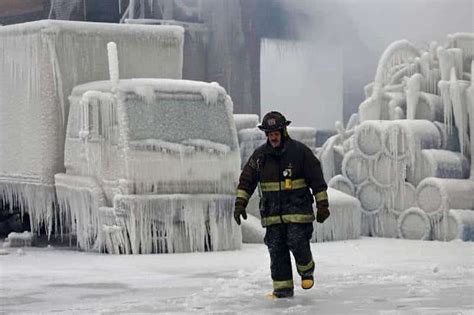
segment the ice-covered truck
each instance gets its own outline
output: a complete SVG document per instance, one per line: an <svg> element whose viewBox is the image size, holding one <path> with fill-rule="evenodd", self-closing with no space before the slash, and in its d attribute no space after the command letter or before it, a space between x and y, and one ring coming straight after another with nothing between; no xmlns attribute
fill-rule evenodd
<svg viewBox="0 0 474 315"><path fill-rule="evenodd" d="M74 226L80 246L87 249L98 240L111 252L139 253L217 250L239 248L241 240L240 231L233 222L232 211L235 187L239 171L240 155L232 114L232 104L224 89L217 84L180 80L152 79L120 80L116 87L111 81L94 82L76 87L70 98L71 103L65 149L66 174L56 174L55 181L60 209L67 226Z"/></svg>
<svg viewBox="0 0 474 315"><path fill-rule="evenodd" d="M58 231L65 231L77 236L78 245L85 250L105 246L109 251L135 253L231 249L240 245L240 233L231 223L229 214L234 185L237 179L239 162L237 139L232 117L232 103L223 89L215 84L180 80L183 60L183 31L182 27L123 25L51 21L41 21L0 28L0 194L4 206L10 209L17 207L29 214L32 230L43 228L50 234L54 222ZM112 41L119 45L120 82L102 81L109 78L106 44ZM166 79L132 79L145 77Z"/></svg>

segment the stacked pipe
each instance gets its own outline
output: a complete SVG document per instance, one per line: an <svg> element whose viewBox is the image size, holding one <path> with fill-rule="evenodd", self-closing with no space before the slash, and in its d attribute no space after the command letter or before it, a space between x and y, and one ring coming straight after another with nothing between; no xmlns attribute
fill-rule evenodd
<svg viewBox="0 0 474 315"><path fill-rule="evenodd" d="M422 180L419 184L416 191L416 201L419 210L423 211L424 215L428 221L430 233L427 237L436 240L451 240L459 236L464 240L472 240L469 231L474 230L474 181L467 179L441 178L429 177ZM461 214L450 209L467 209ZM412 235L408 235L410 239Z"/></svg>
<svg viewBox="0 0 474 315"><path fill-rule="evenodd" d="M426 120L395 120L391 121L369 120L362 123L356 128L352 139L353 149L346 153L342 165L342 175L337 177L330 181L330 186L349 193L353 191L355 196L360 200L363 213L363 226L362 231L364 235L395 237L399 235L400 231L399 224L400 220L408 226L411 216L418 214L413 210L406 214L400 219L402 213L416 205L415 188L419 181L429 176L465 178L468 172L467 161L464 156L455 152L440 150L443 145L443 139L442 129L437 127L434 123ZM421 232L420 237L425 234Z"/></svg>

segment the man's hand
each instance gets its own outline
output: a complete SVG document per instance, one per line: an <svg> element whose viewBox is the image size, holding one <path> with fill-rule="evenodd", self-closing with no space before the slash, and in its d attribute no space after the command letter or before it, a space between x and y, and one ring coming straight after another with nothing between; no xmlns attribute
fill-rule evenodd
<svg viewBox="0 0 474 315"><path fill-rule="evenodd" d="M234 218L238 225L242 224L241 223L240 215L242 218L246 220L247 218L246 209L245 211L245 206L238 202L236 202L234 212Z"/></svg>
<svg viewBox="0 0 474 315"><path fill-rule="evenodd" d="M316 219L318 223L323 223L330 215L329 209L326 207L319 207L317 210Z"/></svg>

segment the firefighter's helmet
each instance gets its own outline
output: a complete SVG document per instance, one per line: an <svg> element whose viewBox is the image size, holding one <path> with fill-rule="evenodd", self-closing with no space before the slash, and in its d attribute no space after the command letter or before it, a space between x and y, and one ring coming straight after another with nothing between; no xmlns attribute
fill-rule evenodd
<svg viewBox="0 0 474 315"><path fill-rule="evenodd" d="M291 123L291 121L286 120L286 118L280 113L276 111L271 111L264 116L260 125L258 125L258 128L265 132L270 132L278 130L283 129Z"/></svg>

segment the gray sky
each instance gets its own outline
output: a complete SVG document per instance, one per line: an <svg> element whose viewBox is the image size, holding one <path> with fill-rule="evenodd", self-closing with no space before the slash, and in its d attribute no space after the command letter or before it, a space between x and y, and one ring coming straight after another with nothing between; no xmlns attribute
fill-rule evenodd
<svg viewBox="0 0 474 315"><path fill-rule="evenodd" d="M263 42L261 62L262 115L267 111L276 109L285 113L288 119L293 120L295 126L308 126L320 129L333 128L336 120L347 120L351 113L356 112L359 104L364 100L363 87L373 80L379 58L388 44L401 39L408 39L421 48L427 48L431 41L444 43L447 34L458 32L474 32L474 0L297 0L289 3L299 5L314 18L314 26L304 30L309 43L305 44L284 43L271 40Z"/></svg>

